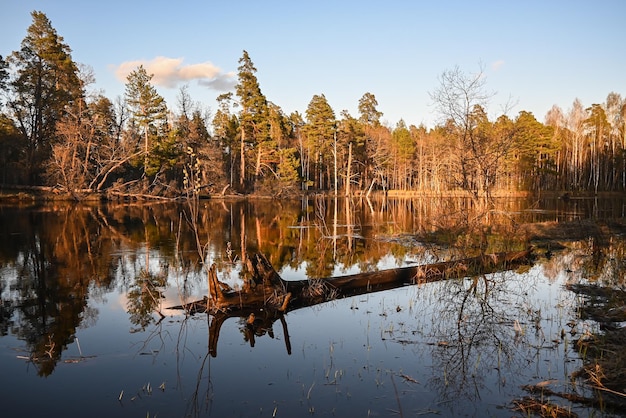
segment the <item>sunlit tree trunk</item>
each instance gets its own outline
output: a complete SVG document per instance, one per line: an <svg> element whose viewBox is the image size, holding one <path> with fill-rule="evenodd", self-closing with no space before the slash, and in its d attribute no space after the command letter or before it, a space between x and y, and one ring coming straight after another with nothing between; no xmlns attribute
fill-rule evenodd
<svg viewBox="0 0 626 418"><path fill-rule="evenodd" d="M571 141L571 158L572 162L568 171L572 187L576 190L581 190L583 187L582 180L586 170L585 164L586 156L583 144L584 139L583 124L585 117L584 110L580 101L576 99L573 104L572 108L568 114L568 127L571 133L570 135Z"/></svg>
<svg viewBox="0 0 626 418"><path fill-rule="evenodd" d="M345 197L349 197L351 192L350 187L351 189L351 179L352 151L352 142L349 143L348 151L347 170L346 176Z"/></svg>
<svg viewBox="0 0 626 418"><path fill-rule="evenodd" d="M337 136L335 131L334 136L333 147L334 169L334 191L335 201L337 200L338 192L338 161L337 140Z"/></svg>
<svg viewBox="0 0 626 418"><path fill-rule="evenodd" d="M241 259L244 266L247 261L247 250L246 227L246 214L244 209L244 205L240 205L240 211L239 215L240 219L240 237L241 255Z"/></svg>
<svg viewBox="0 0 626 418"><path fill-rule="evenodd" d="M241 131L240 152L240 176L239 183L242 189L243 189L245 182L245 129L242 125Z"/></svg>

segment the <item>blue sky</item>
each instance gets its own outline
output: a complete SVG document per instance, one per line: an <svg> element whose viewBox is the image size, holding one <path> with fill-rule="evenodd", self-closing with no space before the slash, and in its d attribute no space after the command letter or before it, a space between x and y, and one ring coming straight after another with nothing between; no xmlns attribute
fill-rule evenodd
<svg viewBox="0 0 626 418"><path fill-rule="evenodd" d="M18 49L31 21L30 11L43 11L72 50L73 60L93 67L97 85L111 99L124 94L124 75L141 62L155 75L152 83L175 111L180 86L187 83L192 99L215 111L215 98L235 83L239 58L246 49L257 69L257 77L264 95L287 113L298 111L303 114L314 94L324 94L338 118L343 109L358 117L358 101L366 91L375 95L385 122L393 127L401 118L408 124L433 126L439 118L428 94L439 86L439 74L456 66L466 73L476 72L483 65L488 90L495 92L487 111L492 118L499 116L508 103L516 104L508 113L513 118L520 110L532 111L540 122L554 103L567 111L577 97L584 106L603 102L612 90L626 97L626 1L549 1L421 1L417 0L357 1L246 1L172 1L0 0L0 55L5 56Z"/></svg>

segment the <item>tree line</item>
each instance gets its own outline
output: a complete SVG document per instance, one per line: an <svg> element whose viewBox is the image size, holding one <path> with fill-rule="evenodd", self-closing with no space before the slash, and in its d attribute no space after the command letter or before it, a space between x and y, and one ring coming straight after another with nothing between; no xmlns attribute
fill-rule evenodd
<svg viewBox="0 0 626 418"><path fill-rule="evenodd" d="M254 193L280 197L304 192L325 191L346 196L378 190L395 190L430 193L468 193L475 197L492 197L496 192L537 191L626 191L626 99L611 91L604 102L586 107L577 99L567 112L555 105L540 122L531 112L521 111L513 118L504 113L493 121L487 116L490 95L482 69L470 74L457 67L442 72L438 88L429 93L441 119L435 127L407 125L402 119L394 126L384 126L375 95L367 91L358 102L358 116L344 110L337 115L322 93L312 97L305 112L287 114L263 94L253 62L246 50L240 57L235 90L217 97L217 110L212 114L191 98L186 85L179 90L176 107L169 107L151 83L152 75L141 65L127 76L124 96L111 100L101 93L88 92L95 79L89 67L72 61L71 50L43 12L35 11L20 48L0 60L0 184L9 185L50 186L77 199L93 193L111 196L170 198L231 193Z"/></svg>

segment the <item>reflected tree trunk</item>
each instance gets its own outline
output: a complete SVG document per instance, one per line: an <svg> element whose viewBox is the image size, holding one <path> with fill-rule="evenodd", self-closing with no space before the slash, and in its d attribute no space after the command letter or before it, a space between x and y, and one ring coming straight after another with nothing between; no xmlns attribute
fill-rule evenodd
<svg viewBox="0 0 626 418"><path fill-rule="evenodd" d="M346 226L347 230L346 232L347 236L348 250L349 253L352 253L353 247L353 230L354 226L352 222L352 215L351 200L347 196L344 201L346 221Z"/></svg>
<svg viewBox="0 0 626 418"><path fill-rule="evenodd" d="M333 226L333 238L332 236L333 242L333 260L337 260L337 251L338 229L338 199L336 193L334 199Z"/></svg>
<svg viewBox="0 0 626 418"><path fill-rule="evenodd" d="M247 261L247 256L246 247L247 249L246 240L247 242L246 235L246 216L244 206L240 206L240 240L241 258L244 265Z"/></svg>

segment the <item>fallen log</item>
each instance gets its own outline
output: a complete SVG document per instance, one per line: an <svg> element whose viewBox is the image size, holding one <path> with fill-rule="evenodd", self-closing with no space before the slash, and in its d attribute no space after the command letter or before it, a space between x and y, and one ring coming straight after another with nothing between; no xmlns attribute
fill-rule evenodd
<svg viewBox="0 0 626 418"><path fill-rule="evenodd" d="M509 269L529 261L531 254L531 250L496 253L458 260L369 272L337 277L291 281L283 280L263 255L257 254L247 260L247 275L240 290L234 290L218 279L216 266L212 265L208 273L209 295L201 300L184 305L176 306L171 309L183 309L189 313L205 312L206 313L243 311L264 308L284 312L338 298L372 292L381 291L412 284L420 284L453 278L468 277Z"/></svg>
<svg viewBox="0 0 626 418"><path fill-rule="evenodd" d="M329 278L289 281L283 280L263 255L259 254L249 258L246 264L249 275L245 279L241 290L236 291L217 279L216 265L212 265L208 273L209 295L200 300L170 308L185 310L187 314L207 313L209 324L209 352L213 357L217 357L217 345L221 328L225 321L236 316L242 319L239 323L245 340L254 348L256 336L268 335L274 337L273 324L280 319L287 353L291 354L291 345L286 322L284 316L286 312L338 298L391 289L410 284L420 284L455 278L468 277L511 269L529 262L532 254L530 250L515 252L506 252L479 256L461 260L414 266Z"/></svg>

